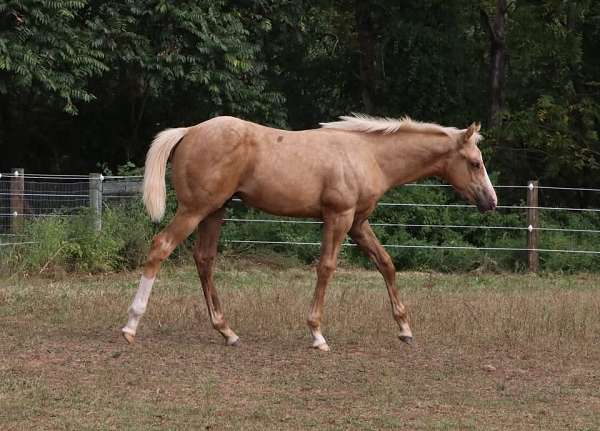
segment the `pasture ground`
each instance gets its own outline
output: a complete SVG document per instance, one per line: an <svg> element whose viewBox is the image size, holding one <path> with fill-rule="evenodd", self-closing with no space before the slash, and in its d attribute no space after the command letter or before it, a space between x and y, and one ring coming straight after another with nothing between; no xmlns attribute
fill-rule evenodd
<svg viewBox="0 0 600 431"><path fill-rule="evenodd" d="M477 274L449 275L399 272L397 280L410 311L416 342L411 348L399 342L381 277L377 272L350 268L340 268L327 295L324 332L333 351L327 353L311 350L305 320L315 278L313 268L290 265L285 260L251 260L228 256L218 260L217 283L227 317L243 342L240 348L228 348L210 325L193 266L163 268L133 346L126 345L119 332L137 284L138 273L68 276L4 277L0 282L0 430L77 429L149 430L154 429L256 430L273 429L539 430L600 430L600 275L551 275Z"/></svg>

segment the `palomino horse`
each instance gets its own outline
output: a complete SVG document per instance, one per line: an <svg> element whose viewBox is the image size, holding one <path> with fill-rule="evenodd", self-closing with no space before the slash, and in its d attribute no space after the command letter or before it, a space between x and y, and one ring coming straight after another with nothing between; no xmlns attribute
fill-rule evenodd
<svg viewBox="0 0 600 431"><path fill-rule="evenodd" d="M397 120L356 115L329 123L322 123L320 129L301 131L283 131L230 117L217 117L192 127L169 129L158 134L147 155L143 190L145 204L152 220L161 220L165 209L165 168L170 156L172 163L172 179L178 202L178 209L171 223L154 238L137 292L129 311L129 319L122 332L129 343L133 342L140 318L145 311L154 280L161 264L180 243L198 227L198 235L194 256L212 325L226 340L226 345L238 345L240 340L225 320L213 281L213 271L225 204L236 194L245 204L275 215L317 218L323 220L321 254L317 269L317 284L308 315L308 325L313 339L312 346L325 351L330 350L320 328L326 287L333 275L342 241L347 234L367 253L383 276L390 298L393 316L400 328L399 338L406 343L412 340L407 314L395 286L395 269L391 259L372 231L368 219L383 194L390 188L428 176L439 176L451 183L458 192L482 211L493 210L497 204L497 198L484 166L478 146L480 125L475 123L463 130L414 121L408 118Z"/></svg>

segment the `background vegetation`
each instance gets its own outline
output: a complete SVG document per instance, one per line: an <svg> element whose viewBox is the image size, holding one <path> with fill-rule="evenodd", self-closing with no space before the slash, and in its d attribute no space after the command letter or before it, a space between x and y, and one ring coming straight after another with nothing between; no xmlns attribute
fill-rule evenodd
<svg viewBox="0 0 600 431"><path fill-rule="evenodd" d="M111 170L126 164L141 166L150 138L162 128L198 123L216 115L228 114L279 127L298 129L316 127L317 123L353 111L389 116L410 115L417 119L462 127L481 119L486 137L483 145L488 167L498 184L524 184L527 179L539 179L542 185L600 187L600 2L589 0L375 0L347 2L332 0L204 0L169 2L162 0L99 1L95 0L8 0L0 6L0 172L21 165L29 172L70 173ZM90 272L138 265L156 227L150 226L139 205L105 210L104 231L99 239L89 232L85 214L73 225L54 218L27 227L34 236L47 239L41 246L5 251L12 261L36 271L53 265ZM376 228L383 243L461 245L524 246L524 235L519 232ZM398 266L467 271L479 267L521 269L522 256L518 253L486 253L415 250L393 251ZM380 209L374 218L384 222L478 224L481 216L470 212L415 208L400 211ZM227 225L225 239L248 237L276 240L318 241L318 228L311 226L283 230L275 224ZM394 190L388 198L410 202L453 202L455 197L434 188ZM542 268L563 270L595 269L593 257L542 254ZM541 204L580 206L600 205L596 193L547 193L541 194ZM593 237L543 233L541 248L565 248L575 240L580 249L594 249ZM596 215L544 215L543 226L598 227ZM487 223L522 227L522 214L492 215ZM298 247L295 256L309 262L317 253L316 247ZM519 202L524 196L506 191L501 197L502 202ZM234 207L237 216L258 217L255 212ZM362 261L354 249L345 249L345 258ZM125 213L137 229L119 225Z"/></svg>
<svg viewBox="0 0 600 431"><path fill-rule="evenodd" d="M229 114L280 127L313 128L321 121L354 111L391 116L403 115L463 127L473 120L483 120L490 168L503 184L538 178L547 185L600 186L598 129L600 124L600 3L590 0L413 0L404 1L202 0L170 2L162 0L89 1L45 0L7 0L0 5L0 171L23 165L30 172L91 172L100 163L113 168L130 160L140 166L151 136L165 127L194 124L216 115Z"/></svg>
<svg viewBox="0 0 600 431"><path fill-rule="evenodd" d="M416 248L388 248L398 269L449 272L483 272L512 271L519 272L527 270L527 255L525 251L494 251L418 248L425 246L526 248L525 211L506 211L483 215L471 209L415 207L378 207L371 219L381 244L412 246ZM152 238L169 222L175 211L176 201L171 191L166 216L160 224L151 223L140 198L104 206L101 232L95 232L93 220L87 210L65 217L43 217L29 220L25 225L24 238L29 238L36 243L0 248L0 274L18 272L30 274L64 272L107 272L133 269L143 264ZM244 206L239 202L232 202L227 209L227 218L242 219L247 222L225 221L219 250L226 255L243 255L270 259L275 255L292 265L314 264L319 255L319 247L315 245L265 244L239 244L235 240L251 240L279 242L319 243L321 233L320 224L264 223L250 220L283 220ZM540 256L540 270L547 272L598 272L598 259L597 255L542 252ZM556 231L541 231L539 245L540 249L597 250L597 234ZM388 202L453 204L458 198L445 188L403 187L390 192L382 199ZM541 212L540 224L546 228L597 229L600 224L600 215L596 213ZM342 247L341 258L346 264L370 267L371 263L361 251L354 247ZM191 236L169 259L174 263L191 262L195 235ZM433 224L486 226L505 226L513 229L406 227L378 225L376 224Z"/></svg>

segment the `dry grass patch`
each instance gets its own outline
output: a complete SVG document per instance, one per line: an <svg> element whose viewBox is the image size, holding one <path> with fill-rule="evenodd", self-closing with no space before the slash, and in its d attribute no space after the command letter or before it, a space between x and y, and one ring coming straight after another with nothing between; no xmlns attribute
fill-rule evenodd
<svg viewBox="0 0 600 431"><path fill-rule="evenodd" d="M228 319L242 339L242 348L226 348L221 338L210 326L193 267L165 269L158 281L134 346L125 345L118 334L137 283L137 273L50 279L13 278L0 284L0 429L364 429L452 430L457 429L561 429L586 430L600 429L600 344L600 294L597 276L449 275L414 273L399 274L398 284L410 309L416 342L412 349L399 343L381 276L371 270L341 269L327 294L325 332L333 351L327 355L308 349L310 341L305 321L314 282L314 270L230 259L220 262L217 282Z"/></svg>

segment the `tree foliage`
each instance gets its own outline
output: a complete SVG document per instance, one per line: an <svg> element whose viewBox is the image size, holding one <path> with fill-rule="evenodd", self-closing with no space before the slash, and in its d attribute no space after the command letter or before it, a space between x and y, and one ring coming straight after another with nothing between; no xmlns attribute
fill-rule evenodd
<svg viewBox="0 0 600 431"><path fill-rule="evenodd" d="M598 139L598 131L600 127L599 78L598 69L590 67L596 60L600 51L600 6L597 1L522 1L511 12L509 47L511 53L507 93L508 104L502 129L498 134L507 147L514 148L523 155L512 168L551 183L559 182L577 186L597 184L592 178L600 175L600 143Z"/></svg>
<svg viewBox="0 0 600 431"><path fill-rule="evenodd" d="M25 93L32 97L39 95L49 99L51 104L71 114L77 114L76 102L91 102L95 98L87 88L89 79L109 69L103 61L105 52L90 44L92 33L82 22L81 13L85 6L85 1L55 1L41 2L10 0L0 5L0 77L0 94L4 96L10 92L14 94Z"/></svg>
<svg viewBox="0 0 600 431"><path fill-rule="evenodd" d="M592 0L410 0L406 1L378 0L346 2L338 0L207 0L170 2L165 0L82 1L8 0L0 5L0 142L4 154L1 171L20 164L31 171L68 172L93 170L98 162L114 167L129 160L140 165L151 136L165 127L197 123L216 115L229 114L280 127L307 128L353 110L388 116L410 115L416 118L462 127L474 120L483 120L490 166L504 184L539 177L545 184L600 186L600 142L600 3ZM500 88L490 85L495 56L490 36L499 10L503 12L503 52ZM493 110L496 128L487 121Z"/></svg>

